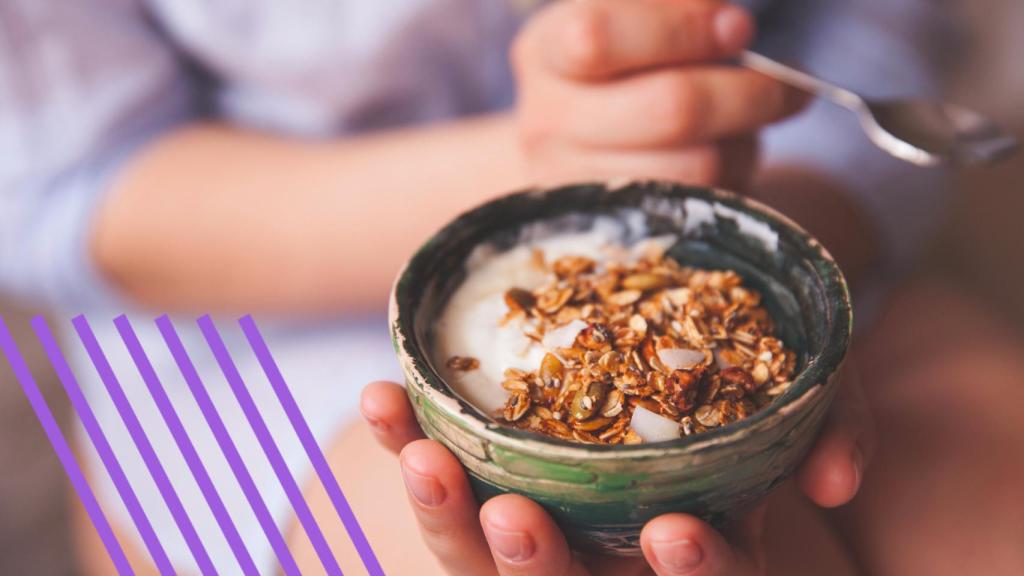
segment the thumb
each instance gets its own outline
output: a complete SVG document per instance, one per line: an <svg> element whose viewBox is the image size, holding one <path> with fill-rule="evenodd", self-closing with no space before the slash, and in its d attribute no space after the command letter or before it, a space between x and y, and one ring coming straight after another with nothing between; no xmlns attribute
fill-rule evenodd
<svg viewBox="0 0 1024 576"><path fill-rule="evenodd" d="M671 514L660 516L646 525L641 534L641 546L645 557L658 576L758 576L764 573L764 561L761 539L764 511L763 506L740 521L729 530L732 543L709 525L694 516L683 514Z"/></svg>

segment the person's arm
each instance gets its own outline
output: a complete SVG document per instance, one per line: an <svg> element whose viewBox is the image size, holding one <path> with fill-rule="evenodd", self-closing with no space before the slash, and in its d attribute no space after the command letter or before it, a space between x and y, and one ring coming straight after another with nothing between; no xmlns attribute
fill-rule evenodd
<svg viewBox="0 0 1024 576"><path fill-rule="evenodd" d="M241 44L246 32L224 21L236 12L166 3L104 7L98 15L88 7L51 8L61 16L47 19L16 7L3 13L4 26L19 33L0 42L0 292L34 304L76 313L104 307L119 310L139 305L167 311L336 312L383 305L391 280L411 251L456 212L523 185L512 119L500 116L426 125L466 110L490 110L502 105L487 86L461 100L438 107L437 98L456 97L430 86L395 99L400 102L421 97L426 103L387 113L420 127L375 134L365 132L388 117L360 119L360 98L387 97L387 83L358 77L341 42L333 55L313 62L316 74L259 57L265 53ZM296 77L326 77L333 73L351 94L302 93ZM226 39L215 26L197 31L187 24L219 19L219 27L240 36ZM274 51L266 35L254 34L263 51ZM378 76L403 73L400 66L382 66ZM355 19L333 13L339 25L354 26ZM508 43L492 48L501 62ZM348 134L327 136L334 129Z"/></svg>
<svg viewBox="0 0 1024 576"><path fill-rule="evenodd" d="M333 141L292 139L213 124L186 126L159 139L132 158L115 178L93 225L92 250L101 271L135 301L160 309L196 309L220 311L321 312L381 305L397 269L416 247L455 214L493 196L524 186L512 117L496 116Z"/></svg>

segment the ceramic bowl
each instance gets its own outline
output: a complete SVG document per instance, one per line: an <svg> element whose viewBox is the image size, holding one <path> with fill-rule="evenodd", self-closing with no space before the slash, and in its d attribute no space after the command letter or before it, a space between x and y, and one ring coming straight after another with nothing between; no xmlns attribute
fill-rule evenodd
<svg viewBox="0 0 1024 576"><path fill-rule="evenodd" d="M847 284L832 258L816 240L790 220L760 203L724 191L655 182L633 182L616 186L589 184L522 192L499 198L459 216L422 246L398 276L390 302L390 328L415 413L425 433L451 450L463 464L480 501L508 491L525 495L545 506L576 547L620 554L638 553L640 529L648 520L668 512L692 513L720 527L755 503L793 472L813 443L836 389L851 330L851 311ZM455 287L465 278L464 263L474 248L486 243L509 248L519 242L525 225L547 220L563 227L581 227L598 214L620 217L629 212L641 214L648 234L675 233L680 239L668 253L686 265L736 269L750 286L760 290L785 344L799 353L799 371L790 388L765 409L748 418L704 433L662 443L604 446L578 444L502 426L457 396L442 378L431 360L431 327Z"/></svg>

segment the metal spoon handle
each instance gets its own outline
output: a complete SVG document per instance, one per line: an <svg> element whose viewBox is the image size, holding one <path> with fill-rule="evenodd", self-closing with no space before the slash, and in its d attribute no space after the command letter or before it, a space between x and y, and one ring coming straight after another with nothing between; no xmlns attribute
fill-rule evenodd
<svg viewBox="0 0 1024 576"><path fill-rule="evenodd" d="M860 96L848 90L791 67L752 51L745 51L740 55L739 62L744 66L750 68L775 79L813 94L817 94L851 110L858 111L864 107L864 101Z"/></svg>

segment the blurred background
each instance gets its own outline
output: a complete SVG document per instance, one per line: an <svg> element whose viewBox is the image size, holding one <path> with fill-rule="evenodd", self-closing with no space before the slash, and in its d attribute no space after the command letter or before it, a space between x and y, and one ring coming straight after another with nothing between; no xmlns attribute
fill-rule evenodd
<svg viewBox="0 0 1024 576"><path fill-rule="evenodd" d="M977 297L1024 334L1024 155L1019 155L996 167L956 175L959 194L948 221L918 273L950 281ZM74 573L66 516L66 477L6 362L0 362L0 574L62 575ZM1024 68L1018 58L1024 51L1024 2L1017 0L957 1L953 7L969 24L971 49L950 90L954 100L986 112L1004 123L1018 134L1024 134ZM68 406L59 384L52 376L40 378L39 384L61 424L67 429ZM33 374L48 375L42 353L28 334L15 334L33 366ZM25 328L32 311L15 309L14 305L0 301L0 313L14 330Z"/></svg>

